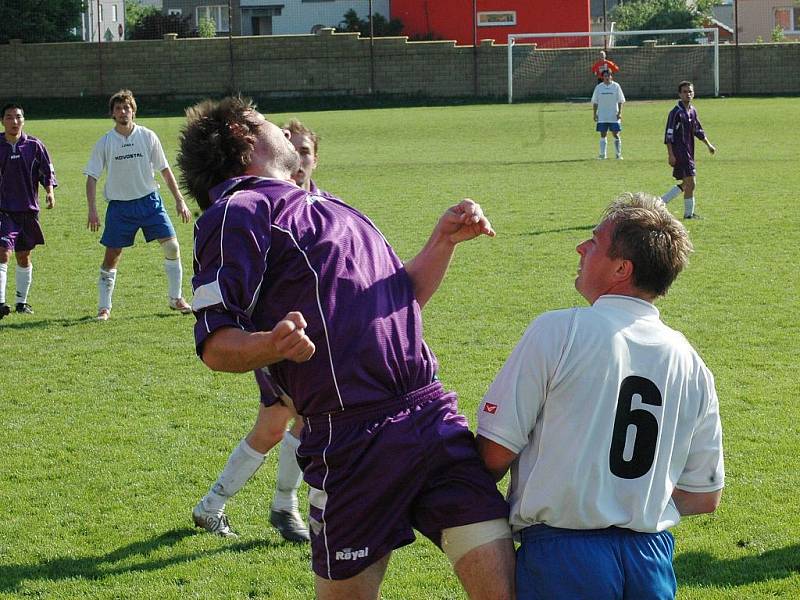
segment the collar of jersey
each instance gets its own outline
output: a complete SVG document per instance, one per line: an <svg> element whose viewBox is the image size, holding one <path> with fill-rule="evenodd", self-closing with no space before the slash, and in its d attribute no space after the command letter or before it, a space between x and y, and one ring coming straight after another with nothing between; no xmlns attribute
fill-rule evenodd
<svg viewBox="0 0 800 600"><path fill-rule="evenodd" d="M595 302L593 306L607 306L622 309L639 316L645 317L650 316L655 317L659 317L659 311L655 305L648 301L630 296L620 295L608 294L599 297Z"/></svg>

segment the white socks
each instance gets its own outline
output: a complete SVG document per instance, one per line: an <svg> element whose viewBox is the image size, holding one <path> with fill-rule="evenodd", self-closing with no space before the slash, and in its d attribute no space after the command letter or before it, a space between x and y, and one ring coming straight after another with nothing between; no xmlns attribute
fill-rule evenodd
<svg viewBox="0 0 800 600"><path fill-rule="evenodd" d="M282 511L294 511L298 509L297 491L302 481L302 472L297 462L296 451L301 442L287 430L280 445L278 471L276 491L272 504L272 509Z"/></svg>
<svg viewBox="0 0 800 600"><path fill-rule="evenodd" d="M663 195L661 196L661 200L666 204L680 194L683 190L677 185L675 185Z"/></svg>
<svg viewBox="0 0 800 600"><path fill-rule="evenodd" d="M210 512L222 512L227 501L238 492L263 464L266 455L257 452L243 438L232 453L217 480L203 499L203 507ZM302 481L302 472L297 462L296 450L301 443L287 430L280 445L276 492L271 506L272 510L287 511L298 510L297 491Z"/></svg>
<svg viewBox="0 0 800 600"><path fill-rule="evenodd" d="M110 310L112 306L112 299L117 271L116 269L104 270L101 265L98 283L99 301L98 305L99 309L106 309Z"/></svg>
<svg viewBox="0 0 800 600"><path fill-rule="evenodd" d="M8 263L0 263L0 304L4 304L6 300L5 296L6 292L7 276Z"/></svg>
<svg viewBox="0 0 800 600"><path fill-rule="evenodd" d="M31 286L33 265L32 264L25 268L16 265L15 277L16 285L16 303L27 303L28 295ZM7 281L8 263L2 263L0 266L0 304L6 303L6 291Z"/></svg>
<svg viewBox="0 0 800 600"><path fill-rule="evenodd" d="M616 153L616 157L619 158L622 156L622 142L621 138L615 138L614 142L615 146Z"/></svg>
<svg viewBox="0 0 800 600"><path fill-rule="evenodd" d="M607 138L601 137L600 140L600 157L605 158L606 158L607 152Z"/></svg>
<svg viewBox="0 0 800 600"><path fill-rule="evenodd" d="M18 265L16 267L16 303L27 303L28 294L32 280L32 274L33 266L31 263L27 268L23 268Z"/></svg>
<svg viewBox="0 0 800 600"><path fill-rule="evenodd" d="M694 215L695 204L695 200L693 196L692 197L684 199L684 218L688 218Z"/></svg>
<svg viewBox="0 0 800 600"><path fill-rule="evenodd" d="M182 297L182 275L183 273L180 258L176 259L165 259L164 266L168 282L168 293L170 298L178 298Z"/></svg>
<svg viewBox="0 0 800 600"><path fill-rule="evenodd" d="M262 465L265 455L254 450L243 438L239 444L232 452L223 470L209 492L203 499L204 508L210 512L221 512L224 508L226 501L240 490Z"/></svg>

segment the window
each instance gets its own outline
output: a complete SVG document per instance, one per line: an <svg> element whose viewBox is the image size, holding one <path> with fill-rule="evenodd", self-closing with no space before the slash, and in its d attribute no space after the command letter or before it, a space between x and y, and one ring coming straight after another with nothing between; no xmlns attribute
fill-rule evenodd
<svg viewBox="0 0 800 600"><path fill-rule="evenodd" d="M500 12L477 12L478 22L478 26L511 26L516 25L516 11L504 11Z"/></svg>
<svg viewBox="0 0 800 600"><path fill-rule="evenodd" d="M202 19L209 19L214 22L217 32L229 32L228 9L227 5L224 6L201 6L197 8L196 21L199 25Z"/></svg>
<svg viewBox="0 0 800 600"><path fill-rule="evenodd" d="M115 5L112 5L112 22L117 22L118 20L118 7L115 3Z"/></svg>
<svg viewBox="0 0 800 600"><path fill-rule="evenodd" d="M796 33L800 32L800 7L784 7L775 9L774 18L775 26L780 28L787 33Z"/></svg>

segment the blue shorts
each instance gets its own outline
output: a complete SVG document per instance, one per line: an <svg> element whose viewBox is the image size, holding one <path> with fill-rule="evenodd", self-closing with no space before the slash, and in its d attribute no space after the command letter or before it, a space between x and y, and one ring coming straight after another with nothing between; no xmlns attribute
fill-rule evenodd
<svg viewBox="0 0 800 600"><path fill-rule="evenodd" d="M137 230L142 229L144 235L147 242L157 239L176 237L175 230L165 209L161 198L157 192L154 192L136 200L126 201L109 201L105 217L105 226L100 243L108 248L121 248L133 246Z"/></svg>
<svg viewBox="0 0 800 600"><path fill-rule="evenodd" d="M604 133L608 131L619 132L623 129L620 123L597 122L596 127L596 131L599 132Z"/></svg>
<svg viewBox="0 0 800 600"><path fill-rule="evenodd" d="M455 394L444 391L441 384L436 382L400 398L335 414L306 417L302 441L297 453L309 490L309 513L313 571L322 578L338 580L353 577L390 552L414 541L414 528L440 546L442 529L508 517L508 506L479 457L474 437L464 417L458 414Z"/></svg>
<svg viewBox="0 0 800 600"><path fill-rule="evenodd" d="M34 211L8 212L0 211L0 247L17 252L24 252L32 250L35 246L44 244L44 236L38 218L38 213Z"/></svg>
<svg viewBox="0 0 800 600"><path fill-rule="evenodd" d="M654 533L643 533L616 527L598 530L573 530L554 528L544 525L535 525L520 532L522 543L517 552L516 576L517 596L519 600L569 599L575 600L671 600L675 598L677 586L672 563L674 539L669 531Z"/></svg>

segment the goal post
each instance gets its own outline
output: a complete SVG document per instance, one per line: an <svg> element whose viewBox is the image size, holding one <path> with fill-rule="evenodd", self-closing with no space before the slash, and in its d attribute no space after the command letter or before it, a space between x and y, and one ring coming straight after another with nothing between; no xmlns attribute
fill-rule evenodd
<svg viewBox="0 0 800 600"><path fill-rule="evenodd" d="M512 34L508 35L507 58L508 103L527 97L583 97L590 95L594 85L589 65L596 60L599 49L606 49L610 58L620 66L619 78L628 96L641 97L664 94L682 79L692 80L708 94L712 91L715 97L719 96L719 31L715 28L682 29ZM679 73L678 78L667 76Z"/></svg>

